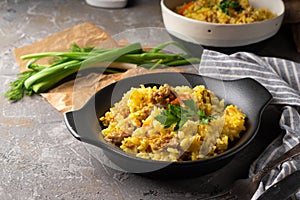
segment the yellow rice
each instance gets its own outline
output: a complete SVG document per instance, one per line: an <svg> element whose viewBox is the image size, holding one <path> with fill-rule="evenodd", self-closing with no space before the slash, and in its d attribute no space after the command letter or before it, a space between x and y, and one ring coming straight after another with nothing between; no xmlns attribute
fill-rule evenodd
<svg viewBox="0 0 300 200"><path fill-rule="evenodd" d="M99 119L106 127L102 132L105 139L119 147L126 152L141 158L165 161L177 161L196 160L211 157L219 154L225 151L229 148L230 143L237 141L240 137L240 135L245 129L245 123L246 115L235 105L224 106L224 100L219 100L213 92L207 89L202 84L192 88L185 86L181 86L173 87L166 85L158 87L146 87L142 85L139 88L133 88L124 94L123 98ZM162 102L167 101L169 97L179 99L189 98L196 102L197 109L205 111L206 115L211 116L218 116L213 118L207 123L201 123L197 120L188 120L177 130L172 126L167 128L155 118L165 109L162 104L154 103L155 98ZM169 87L172 92L171 96L165 92Z"/></svg>
<svg viewBox="0 0 300 200"><path fill-rule="evenodd" d="M239 11L233 9L229 9L229 13L227 14L222 11L219 6L222 0L196 0L189 4L185 3L177 7L174 11L186 17L191 18L197 20L208 22L226 24L244 24L256 22L271 19L277 16L269 10L265 8L255 8L249 4L248 0L235 0L240 3L240 4L243 9Z"/></svg>

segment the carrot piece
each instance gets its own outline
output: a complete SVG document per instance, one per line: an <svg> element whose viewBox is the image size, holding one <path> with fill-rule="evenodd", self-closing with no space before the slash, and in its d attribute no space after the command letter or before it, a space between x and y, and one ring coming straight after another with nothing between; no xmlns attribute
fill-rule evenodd
<svg viewBox="0 0 300 200"><path fill-rule="evenodd" d="M188 3L180 9L178 13L182 15L183 15L185 10L186 10L195 3L191 1L191 2Z"/></svg>
<svg viewBox="0 0 300 200"><path fill-rule="evenodd" d="M177 98L175 99L169 103L172 105L181 104L181 102L179 98Z"/></svg>

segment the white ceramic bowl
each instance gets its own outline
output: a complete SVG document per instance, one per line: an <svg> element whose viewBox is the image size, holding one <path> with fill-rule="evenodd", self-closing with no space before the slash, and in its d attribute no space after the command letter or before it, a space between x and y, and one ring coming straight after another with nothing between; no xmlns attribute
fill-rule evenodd
<svg viewBox="0 0 300 200"><path fill-rule="evenodd" d="M203 22L198 20L191 19L178 14L173 11L175 7L189 1L187 0L162 0L161 5L163 21L166 29L170 34L185 41L206 46L221 47L232 47L248 45L262 41L276 34L281 26L285 10L284 3L280 0L249 0L249 3L256 8L261 8L263 7L268 9L278 16L269 20L247 24L223 24Z"/></svg>
<svg viewBox="0 0 300 200"><path fill-rule="evenodd" d="M122 8L126 6L128 0L86 0L86 3L89 5L97 7L108 8Z"/></svg>

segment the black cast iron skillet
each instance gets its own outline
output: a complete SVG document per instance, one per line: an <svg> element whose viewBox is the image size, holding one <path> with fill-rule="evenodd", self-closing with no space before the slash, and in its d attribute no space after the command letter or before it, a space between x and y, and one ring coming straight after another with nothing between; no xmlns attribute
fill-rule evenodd
<svg viewBox="0 0 300 200"><path fill-rule="evenodd" d="M83 142L91 144L101 148L109 159L125 171L142 175L154 177L168 178L170 177L175 178L200 176L215 171L224 166L239 152L246 147L255 136L259 128L262 112L272 99L271 94L261 85L255 80L248 78L230 81L223 81L194 74L169 72L157 73L142 75L124 79L110 85L102 89L89 99L87 103L79 110L72 111L64 113L64 118L68 129L75 138ZM242 135L240 139L226 152L212 158L195 161L169 162L144 159L127 154L120 149L106 142L102 136L101 131L103 128L99 121L99 117L104 115L115 102L120 101L123 95L133 87L138 87L142 84L147 85L162 85L166 83L173 86L186 85L192 87L199 85L204 85L215 93L220 98L224 99L226 104L233 104L238 106L247 115L246 124L247 129Z"/></svg>

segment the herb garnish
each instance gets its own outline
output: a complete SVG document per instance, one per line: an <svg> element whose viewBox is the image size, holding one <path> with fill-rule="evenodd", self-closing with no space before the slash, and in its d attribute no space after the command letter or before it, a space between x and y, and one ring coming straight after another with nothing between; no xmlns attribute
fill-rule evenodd
<svg viewBox="0 0 300 200"><path fill-rule="evenodd" d="M208 124L211 119L215 119L217 117L216 115L212 116L207 116L204 110L198 110L195 101L191 100L182 100L183 105L177 104L171 105L173 104L168 104L168 105L167 109L162 110L160 114L154 118L162 124L164 124L164 128L169 128L174 124L176 124L174 128L175 132L177 130L185 124L188 120L195 121L199 121L199 123L204 124Z"/></svg>
<svg viewBox="0 0 300 200"><path fill-rule="evenodd" d="M243 10L243 8L240 4L239 2L232 0L222 0L218 6L218 8L222 10L225 14L229 15L229 8L231 8L235 10L235 11L239 11Z"/></svg>

